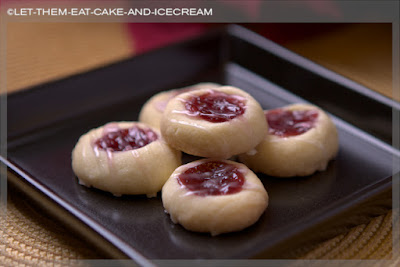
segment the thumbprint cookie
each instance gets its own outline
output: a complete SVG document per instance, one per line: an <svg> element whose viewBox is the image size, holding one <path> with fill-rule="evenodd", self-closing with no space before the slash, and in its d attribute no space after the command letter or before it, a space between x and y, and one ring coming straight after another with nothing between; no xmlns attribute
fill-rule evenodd
<svg viewBox="0 0 400 267"><path fill-rule="evenodd" d="M283 177L302 176L310 175L317 171L322 171L326 169L329 161L335 157L338 151L338 136L336 127L328 115L321 109L315 106L306 104L294 104L281 108L265 111L265 119L267 120L269 127L268 133L260 144L255 149L243 154L239 156L240 161L247 165L253 170L257 172L261 172L271 176Z"/></svg>
<svg viewBox="0 0 400 267"><path fill-rule="evenodd" d="M268 206L268 194L258 177L249 169L243 164L227 160L209 159L202 159L181 166L174 171L163 187L162 192L162 199L165 210L170 216L171 220L175 223L179 223L186 229L192 231L210 233L214 235L231 232L239 231L252 225L258 220Z"/></svg>
<svg viewBox="0 0 400 267"><path fill-rule="evenodd" d="M116 196L127 194L145 194L149 197L154 196L160 191L165 182L176 168L181 165L181 152L172 148L163 140L159 131L143 123L131 122L113 122L92 130L81 136L72 152L72 167L74 172L78 178L80 184L110 192Z"/></svg>
<svg viewBox="0 0 400 267"><path fill-rule="evenodd" d="M183 93L170 100L165 110L161 120L161 132L166 141L173 147L188 154L203 157L227 158L250 150L263 140L267 132L268 126L262 109L258 102L251 96L240 89L230 86L223 86L212 89L201 89Z"/></svg>

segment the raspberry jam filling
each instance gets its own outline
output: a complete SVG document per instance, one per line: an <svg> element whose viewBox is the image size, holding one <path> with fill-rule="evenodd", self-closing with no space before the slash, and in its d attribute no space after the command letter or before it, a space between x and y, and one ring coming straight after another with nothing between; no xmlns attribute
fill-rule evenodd
<svg viewBox="0 0 400 267"><path fill-rule="evenodd" d="M200 196L210 196L233 194L241 191L245 180L243 175L236 166L222 162L216 161L209 161L190 168L178 176L178 182L189 190Z"/></svg>
<svg viewBox="0 0 400 267"><path fill-rule="evenodd" d="M314 127L317 120L318 114L318 110L295 110L293 111L289 110L277 109L266 111L266 117L268 122L269 128L269 133L277 136L284 137L294 136L302 134Z"/></svg>
<svg viewBox="0 0 400 267"><path fill-rule="evenodd" d="M120 129L111 131L105 134L100 138L95 141L94 145L98 148L103 150L114 151L126 151L140 148L158 139L158 137L156 133L150 129L143 129L136 126L126 129Z"/></svg>
<svg viewBox="0 0 400 267"><path fill-rule="evenodd" d="M229 95L222 92L213 91L197 96L193 96L188 99L185 103L185 108L189 111L189 115L193 116L193 115L210 122L216 123L229 121L241 115L245 112L245 102L243 98L239 96L233 95Z"/></svg>

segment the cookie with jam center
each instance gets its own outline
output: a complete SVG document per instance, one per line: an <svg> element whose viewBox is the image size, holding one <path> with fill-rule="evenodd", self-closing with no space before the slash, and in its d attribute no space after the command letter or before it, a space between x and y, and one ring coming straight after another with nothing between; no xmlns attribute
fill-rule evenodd
<svg viewBox="0 0 400 267"><path fill-rule="evenodd" d="M180 94L169 101L161 120L161 132L166 141L173 147L186 153L197 156L204 157L222 158L226 159L232 156L249 151L262 141L267 132L268 128L263 111L260 105L252 96L240 89L230 86L223 86L212 89L200 89Z"/></svg>
<svg viewBox="0 0 400 267"><path fill-rule="evenodd" d="M335 157L338 152L339 146L338 135L336 127L328 115L321 109L314 105L302 104L293 104L281 108L265 111L265 119L269 125L269 130L263 141L254 149L239 156L240 161L247 165L255 172L261 172L271 176L282 177L305 176L310 175L317 171L324 171L327 167L329 161Z"/></svg>
<svg viewBox="0 0 400 267"><path fill-rule="evenodd" d="M158 130L142 123L132 122L113 122L92 130L80 137L72 152L72 167L74 172L78 178L80 184L110 192L116 196L126 194L155 196L161 189L165 182L176 168L181 165L181 152L170 147L163 139Z"/></svg>

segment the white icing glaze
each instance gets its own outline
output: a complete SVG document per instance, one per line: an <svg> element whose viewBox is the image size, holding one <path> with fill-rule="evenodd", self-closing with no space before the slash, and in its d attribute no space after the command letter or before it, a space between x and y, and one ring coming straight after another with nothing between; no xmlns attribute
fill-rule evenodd
<svg viewBox="0 0 400 267"><path fill-rule="evenodd" d="M252 156L256 154L257 154L257 150L255 148L247 152L246 153L246 154Z"/></svg>
<svg viewBox="0 0 400 267"><path fill-rule="evenodd" d="M112 123L109 123L104 126L102 136L103 136L109 133L117 131L121 129L118 125L118 124L114 122L110 122Z"/></svg>
<svg viewBox="0 0 400 267"><path fill-rule="evenodd" d="M150 193L146 194L147 198L153 198L157 197L157 192L153 192L155 193Z"/></svg>
<svg viewBox="0 0 400 267"><path fill-rule="evenodd" d="M78 183L81 185L88 187L91 187L85 183L85 182L80 179L78 179Z"/></svg>
<svg viewBox="0 0 400 267"><path fill-rule="evenodd" d="M200 112L196 111L198 112L191 112L185 109L186 110L173 110L172 113L181 114L186 114L184 115L189 116L195 118L200 115ZM196 119L201 119L202 118L198 118Z"/></svg>
<svg viewBox="0 0 400 267"><path fill-rule="evenodd" d="M206 127L192 121L188 121L182 120L171 119L170 122L180 124L194 127L200 129L208 131L211 131L206 128ZM176 111L175 113L177 113Z"/></svg>

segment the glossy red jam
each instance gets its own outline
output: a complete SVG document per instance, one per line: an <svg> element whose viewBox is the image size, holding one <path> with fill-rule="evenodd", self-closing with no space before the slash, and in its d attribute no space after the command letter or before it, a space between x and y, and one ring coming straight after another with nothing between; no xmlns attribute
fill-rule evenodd
<svg viewBox="0 0 400 267"><path fill-rule="evenodd" d="M200 196L211 196L232 194L240 192L244 183L245 179L243 175L236 166L218 161L209 161L188 169L178 176L178 182L189 190Z"/></svg>
<svg viewBox="0 0 400 267"><path fill-rule="evenodd" d="M124 151L136 149L140 148L158 139L157 134L153 131L149 129L143 129L136 126L126 129L120 129L111 131L102 136L101 138L97 139L94 145L100 149L104 150L113 151Z"/></svg>
<svg viewBox="0 0 400 267"><path fill-rule="evenodd" d="M284 137L294 136L299 135L306 132L315 126L316 121L318 116L318 110L296 110L292 111L280 109L274 109L266 112L266 117L268 122L269 128L269 133L277 136Z"/></svg>
<svg viewBox="0 0 400 267"><path fill-rule="evenodd" d="M222 92L212 91L202 95L190 97L185 103L185 107L189 112L190 115L193 115L210 122L216 123L225 122L233 119L241 115L245 112L245 103L243 98L238 96L233 95L229 95Z"/></svg>

